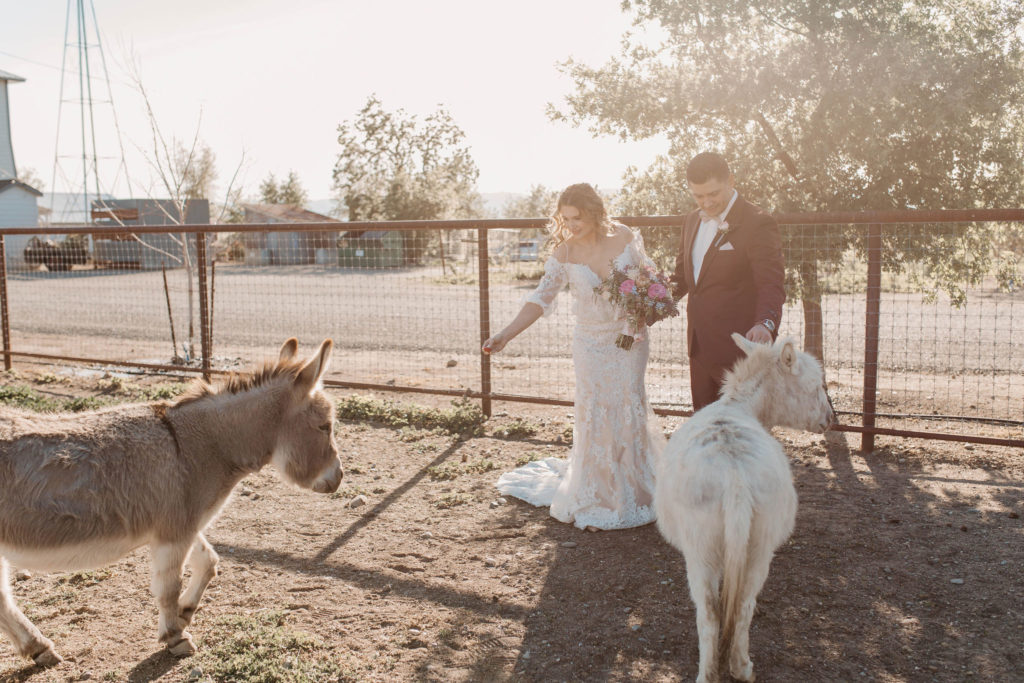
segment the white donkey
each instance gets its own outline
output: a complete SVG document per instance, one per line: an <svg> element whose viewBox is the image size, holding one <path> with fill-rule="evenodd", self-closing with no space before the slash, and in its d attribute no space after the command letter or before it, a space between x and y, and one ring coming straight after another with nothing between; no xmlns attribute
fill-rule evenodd
<svg viewBox="0 0 1024 683"><path fill-rule="evenodd" d="M824 386L822 369L813 357L796 349L791 339L783 339L770 346L753 343L735 333L731 337L745 353L725 379L721 399L693 414L670 438L656 483L655 500L658 528L667 541L684 554L691 597L695 603L700 654L698 683L718 680L718 663L728 647L730 675L742 681L755 680L748 650L749 629L758 594L767 577L774 551L788 538L794 527L797 499L788 462L780 445L767 430L776 425L824 432L835 417Z"/></svg>
<svg viewBox="0 0 1024 683"><path fill-rule="evenodd" d="M343 475L333 437L334 407L319 387L333 344L327 339L308 363L296 359L297 341L293 338L284 343L278 360L249 375L233 376L217 389L202 382L174 403L161 402L113 407L75 414L39 414L8 408L0 409L0 629L9 636L21 654L44 666L62 661L53 646L14 604L8 582L7 561L21 568L49 571L85 569L111 563L138 547L149 544L152 558L152 589L159 608L158 638L175 656L196 651L187 629L210 580L215 576L218 557L202 533L224 505L237 482L271 462L291 482L324 494L337 490ZM187 559L192 570L192 579L182 596L182 568Z"/></svg>

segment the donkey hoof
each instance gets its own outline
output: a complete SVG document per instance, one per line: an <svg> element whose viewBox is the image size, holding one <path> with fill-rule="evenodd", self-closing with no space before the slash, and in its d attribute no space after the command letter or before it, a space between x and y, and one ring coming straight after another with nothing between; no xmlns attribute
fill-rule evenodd
<svg viewBox="0 0 1024 683"><path fill-rule="evenodd" d="M32 656L32 658L36 665L43 667L50 667L55 666L63 662L63 658L56 653L50 645L46 649Z"/></svg>
<svg viewBox="0 0 1024 683"><path fill-rule="evenodd" d="M730 674L735 679L747 683L754 683L755 678L752 661L748 659L745 663L738 665L735 664L730 667Z"/></svg>
<svg viewBox="0 0 1024 683"><path fill-rule="evenodd" d="M173 656L180 657L184 657L189 656L195 653L196 649L191 639L191 635L186 632L181 633L182 638L176 643L172 645L168 644L168 649Z"/></svg>

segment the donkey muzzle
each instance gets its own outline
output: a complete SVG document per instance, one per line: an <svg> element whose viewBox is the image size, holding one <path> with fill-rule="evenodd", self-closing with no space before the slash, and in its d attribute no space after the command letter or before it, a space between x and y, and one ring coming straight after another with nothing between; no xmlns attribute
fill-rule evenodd
<svg viewBox="0 0 1024 683"><path fill-rule="evenodd" d="M325 472L313 483L312 490L318 493L334 493L339 487L343 477L343 472L340 463L336 462L329 470Z"/></svg>

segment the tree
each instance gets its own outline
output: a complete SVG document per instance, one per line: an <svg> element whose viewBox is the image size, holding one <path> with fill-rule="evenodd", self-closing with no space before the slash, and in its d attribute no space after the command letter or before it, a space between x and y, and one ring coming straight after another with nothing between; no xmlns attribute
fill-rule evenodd
<svg viewBox="0 0 1024 683"><path fill-rule="evenodd" d="M137 146L156 177L156 181L170 201L155 200L155 204L172 224L180 225L185 223L190 202L199 199L210 199L213 192L216 175L214 155L208 146L200 141L201 113L189 148L174 136L168 140L159 123L141 76L141 69L133 58L128 71L132 84L141 96L150 130L152 151ZM204 268L206 264L197 264L191 245L196 240L185 233L169 234L176 247L170 251L180 250L180 255L163 250L145 242L134 233L130 236L143 247L161 252L172 261L181 263L186 272L188 312L188 346L190 354L194 356L196 264ZM225 215L237 214L239 191L235 183L244 164L244 152L227 186L220 214L211 222L220 223ZM145 191L150 199L154 199L150 188ZM176 348L173 357L178 358Z"/></svg>
<svg viewBox="0 0 1024 683"><path fill-rule="evenodd" d="M45 189L45 185L34 168L23 168L17 175L17 180L41 192Z"/></svg>
<svg viewBox="0 0 1024 683"><path fill-rule="evenodd" d="M549 108L553 119L589 124L593 133L639 139L665 132L670 140L670 151L645 173L632 168L626 177L626 203L660 212L679 212L692 206L685 191L684 164L697 152L716 148L730 159L746 195L777 211L819 211L915 208L965 208L1019 204L1024 196L1024 167L1019 161L1024 132L1024 63L1022 59L1022 6L1008 0L907 0L822 0L818 2L709 0L700 4L681 0L626 0L622 6L633 13L636 27L658 23L666 37L660 47L649 47L628 33L621 54L597 69L569 61L564 67L576 85L563 110ZM963 302L962 282L978 282L992 258L985 229L975 226L944 235L918 225L885 236L886 269L897 272L912 260L922 263L934 284L949 293L954 303ZM804 303L805 347L822 357L818 264L838 260L848 248L865 249L858 230L820 231L813 228L784 231L787 251L799 249L800 259L790 270L788 290Z"/></svg>
<svg viewBox="0 0 1024 683"><path fill-rule="evenodd" d="M535 184L527 196L508 200L502 208L503 217L514 218L548 217L552 215L559 195L558 191L546 187L540 184Z"/></svg>
<svg viewBox="0 0 1024 683"><path fill-rule="evenodd" d="M335 191L340 213L347 213L350 221L452 219L477 217L483 212L476 187L478 170L465 141L465 134L442 107L421 121L403 110L388 112L376 95L371 95L355 119L338 125L338 141L341 148L333 173ZM413 261L418 261L428 246L418 233L406 233L406 256Z"/></svg>
<svg viewBox="0 0 1024 683"><path fill-rule="evenodd" d="M297 175L294 171L289 171L286 179L279 184L273 173L269 173L266 179L261 182L259 189L261 202L269 204L288 204L303 207L308 200L308 195Z"/></svg>

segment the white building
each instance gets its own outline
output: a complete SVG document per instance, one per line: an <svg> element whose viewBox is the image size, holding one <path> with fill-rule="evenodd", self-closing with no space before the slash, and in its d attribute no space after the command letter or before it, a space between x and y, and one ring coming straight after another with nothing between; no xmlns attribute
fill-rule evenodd
<svg viewBox="0 0 1024 683"><path fill-rule="evenodd" d="M8 83L23 82L25 79L10 73L0 70L0 227L30 227L37 226L39 213L37 200L43 194L36 189L18 180L17 171L14 159L8 99ZM4 236L7 266L11 268L24 266L22 252L31 235Z"/></svg>

